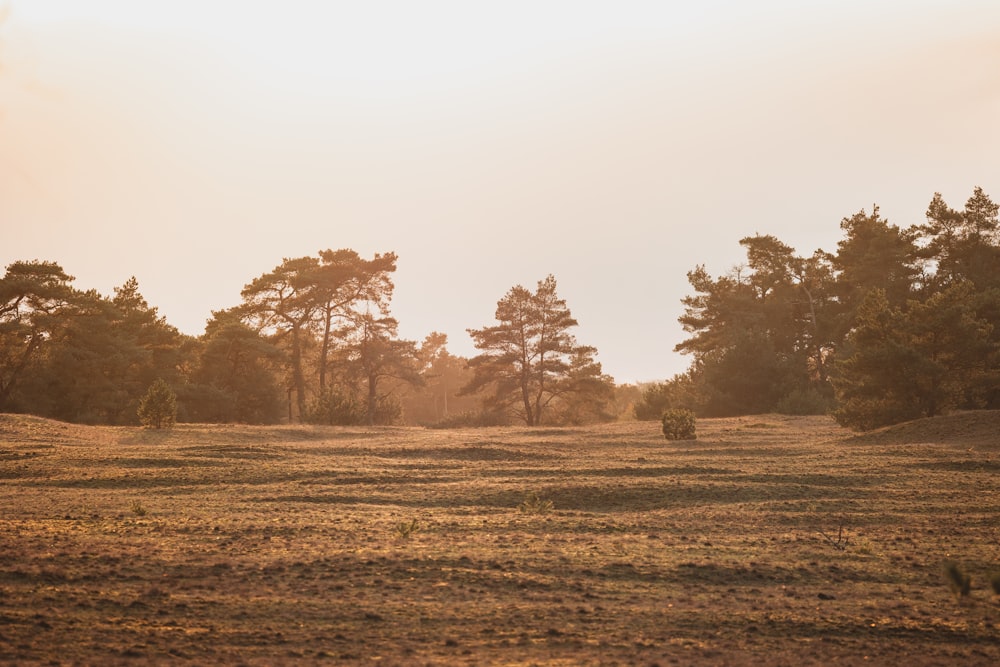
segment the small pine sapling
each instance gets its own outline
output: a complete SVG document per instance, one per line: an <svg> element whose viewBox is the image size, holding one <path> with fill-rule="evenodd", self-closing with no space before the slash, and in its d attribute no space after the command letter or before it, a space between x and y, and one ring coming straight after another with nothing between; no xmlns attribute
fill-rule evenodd
<svg viewBox="0 0 1000 667"><path fill-rule="evenodd" d="M692 440L696 439L695 426L695 415L691 410L683 409L672 409L665 412L662 418L662 427L663 433L667 440Z"/></svg>
<svg viewBox="0 0 1000 667"><path fill-rule="evenodd" d="M172 427L176 420L177 411L176 396L164 380L160 377L149 388L146 394L140 402L137 412L141 424L146 427L159 429Z"/></svg>

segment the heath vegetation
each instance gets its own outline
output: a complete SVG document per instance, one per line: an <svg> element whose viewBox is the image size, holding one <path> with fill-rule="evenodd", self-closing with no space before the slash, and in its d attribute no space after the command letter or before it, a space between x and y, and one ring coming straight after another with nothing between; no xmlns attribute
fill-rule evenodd
<svg viewBox="0 0 1000 667"><path fill-rule="evenodd" d="M560 428L497 427L449 430L385 427L175 425L172 429L73 425L33 417L0 415L0 664L240 663L245 664L659 664L947 664L1000 664L1000 600L994 591L1000 567L999 413L982 411L929 419L855 437L828 417L757 416L698 420L698 441L666 441L655 423L635 422Z"/></svg>

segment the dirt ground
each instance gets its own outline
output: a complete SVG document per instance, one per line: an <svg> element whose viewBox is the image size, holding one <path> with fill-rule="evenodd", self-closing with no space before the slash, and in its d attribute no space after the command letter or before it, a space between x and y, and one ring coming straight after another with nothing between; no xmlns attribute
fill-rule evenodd
<svg viewBox="0 0 1000 667"><path fill-rule="evenodd" d="M583 428L436 430L181 425L169 431L75 426L23 416L0 415L0 663L23 665L207 664L730 665L1000 665L1000 599L989 586L1000 565L1000 413L969 413L854 438L827 418L768 416L698 421L698 441L666 443L654 423L624 423ZM969 595L954 593L944 572L949 561L972 577Z"/></svg>

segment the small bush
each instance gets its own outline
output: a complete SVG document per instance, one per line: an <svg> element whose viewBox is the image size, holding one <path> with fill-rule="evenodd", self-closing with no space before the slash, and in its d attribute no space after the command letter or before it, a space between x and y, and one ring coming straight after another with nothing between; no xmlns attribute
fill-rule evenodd
<svg viewBox="0 0 1000 667"><path fill-rule="evenodd" d="M174 393L163 379L157 379L149 388L146 394L139 403L137 414L142 425L146 427L159 429L172 427L176 421L177 409L176 397Z"/></svg>
<svg viewBox="0 0 1000 667"><path fill-rule="evenodd" d="M695 416L692 411L684 409L673 409L665 412L662 418L662 430L667 440L692 440L696 439L695 425Z"/></svg>

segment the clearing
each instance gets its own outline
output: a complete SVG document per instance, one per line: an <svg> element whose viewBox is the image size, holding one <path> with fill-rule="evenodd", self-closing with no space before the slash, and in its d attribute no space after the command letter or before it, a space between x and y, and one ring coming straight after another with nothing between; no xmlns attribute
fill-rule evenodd
<svg viewBox="0 0 1000 667"><path fill-rule="evenodd" d="M825 417L762 416L698 421L698 441L666 443L656 422L565 428L445 430L181 425L168 431L70 425L26 416L0 415L0 664L503 664L728 664L1000 664L1000 600L989 585L1000 569L1000 412L956 414L855 437ZM956 596L943 573L949 561L973 577L969 596Z"/></svg>

